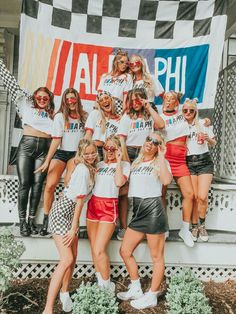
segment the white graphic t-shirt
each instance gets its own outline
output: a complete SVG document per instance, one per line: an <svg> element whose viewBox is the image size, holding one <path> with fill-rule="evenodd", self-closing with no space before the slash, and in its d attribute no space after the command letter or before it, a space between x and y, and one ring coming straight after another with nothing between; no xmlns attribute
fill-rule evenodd
<svg viewBox="0 0 236 314"><path fill-rule="evenodd" d="M102 133L101 126L101 116L98 110L93 110L89 115L87 120L85 124L85 130L91 130L93 134L92 136L92 140L99 140L105 142L105 141L109 136L117 134L118 129L120 121L120 117L118 117L114 119L110 119L106 118L106 129L104 133Z"/></svg>
<svg viewBox="0 0 236 314"><path fill-rule="evenodd" d="M53 127L52 138L62 138L60 148L61 150L70 151L77 151L79 142L83 137L85 133L84 128L84 123L83 123L77 119L74 119L70 117L68 123L65 123L62 113L57 113L54 118Z"/></svg>
<svg viewBox="0 0 236 314"><path fill-rule="evenodd" d="M165 125L165 128L161 129L160 132L162 133L165 138L166 142L176 139L180 137L189 135L190 132L188 123L187 122L184 118L181 112L180 111L172 115L167 115L163 113L160 115L164 121Z"/></svg>
<svg viewBox="0 0 236 314"><path fill-rule="evenodd" d="M105 161L102 161L98 163L97 167L97 171L95 185L93 191L93 195L98 196L96 197L113 198L118 198L119 193L119 189L120 188L115 185L114 178L116 170L117 163L113 163L109 164L104 162ZM122 167L124 176L128 178L129 177L130 169L130 165L127 161L122 161Z"/></svg>
<svg viewBox="0 0 236 314"><path fill-rule="evenodd" d="M143 162L135 168L132 168L131 170L129 182L129 189L128 196L131 197L149 198L150 197L158 197L162 195L162 185L159 179L155 170L154 169L154 165L152 165L152 161L146 161L148 162ZM168 162L166 161L168 168L170 169Z"/></svg>
<svg viewBox="0 0 236 314"><path fill-rule="evenodd" d="M112 96L117 98L121 100L123 100L124 94L125 94L130 90L132 89L133 85L133 81L131 75L126 73L127 74L121 74L120 76L114 77L108 74L109 75L104 74L101 78L101 80L98 87L98 91L105 91L109 92Z"/></svg>
<svg viewBox="0 0 236 314"><path fill-rule="evenodd" d="M154 100L155 96L159 96L163 91L164 90L162 86L158 80L152 77L153 87L153 89L150 88L150 85L142 80L135 80L133 84L133 89L140 88L144 88L146 91L148 97L148 101L150 102L154 102Z"/></svg>
<svg viewBox="0 0 236 314"><path fill-rule="evenodd" d="M53 122L48 113L44 110L38 108L34 108L33 105L32 101L28 100L25 96L24 94L19 91L17 95L17 100L16 98L17 105L19 109L19 113L22 120L22 125L28 125L39 131L43 132L50 135L52 134Z"/></svg>
<svg viewBox="0 0 236 314"><path fill-rule="evenodd" d="M64 195L68 198L76 202L77 199L86 197L90 194L91 190L92 192L93 184L90 178L90 174L88 168L83 164L81 163L77 165L72 174L69 182L68 187L66 187L64 191Z"/></svg>
<svg viewBox="0 0 236 314"><path fill-rule="evenodd" d="M203 141L205 142L202 144L198 144L198 132L206 133L210 138L214 138L215 137L212 126L206 127L204 125L205 120L199 120L199 131L197 130L196 125L191 125L189 124L190 133L187 138L187 147L188 149L187 154L188 156L193 155L199 155L208 152L209 150L207 141Z"/></svg>
<svg viewBox="0 0 236 314"><path fill-rule="evenodd" d="M142 119L144 118L139 118L135 120L134 120L129 117L130 116L125 114L121 119L118 131L118 135L126 137L126 145L129 146L141 146L143 145L145 141L147 136L153 131L154 122L152 117L150 117L146 120Z"/></svg>

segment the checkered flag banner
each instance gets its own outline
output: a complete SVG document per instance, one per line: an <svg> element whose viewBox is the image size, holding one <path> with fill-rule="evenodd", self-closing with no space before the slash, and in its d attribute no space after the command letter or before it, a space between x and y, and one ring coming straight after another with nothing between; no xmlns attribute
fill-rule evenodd
<svg viewBox="0 0 236 314"><path fill-rule="evenodd" d="M79 91L85 110L90 111L96 98L96 90L102 74L110 71L114 56L118 48L124 49L130 56L135 53L143 55L148 70L166 91L170 90L181 91L183 95L182 102L186 98L199 98L199 108L213 108L218 75L223 47L227 18L226 13L228 1L216 0L54 0L22 0L22 8L20 38L19 73L19 86L31 92L40 86L46 86L54 93L56 106L60 105L60 96L67 87L74 87ZM18 135L19 118L15 124L14 133ZM13 146L17 147L18 137L13 135ZM161 99L155 98L156 105L161 104Z"/></svg>

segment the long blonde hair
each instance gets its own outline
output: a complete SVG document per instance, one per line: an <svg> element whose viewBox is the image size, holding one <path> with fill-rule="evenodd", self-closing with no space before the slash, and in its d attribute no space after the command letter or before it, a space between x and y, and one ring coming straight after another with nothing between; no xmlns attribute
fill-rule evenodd
<svg viewBox="0 0 236 314"><path fill-rule="evenodd" d="M112 76L118 76L118 61L123 57L127 57L127 63L129 60L128 53L127 51L123 51L123 50L119 48L116 53L115 57L114 57L112 65L112 69L110 73L107 74L110 74ZM125 71L122 73L127 74L129 70L128 66Z"/></svg>
<svg viewBox="0 0 236 314"><path fill-rule="evenodd" d="M117 148L121 149L122 155L122 160L125 161L129 161L129 159L126 152L125 148L122 144L121 140L120 139L117 135L112 135L108 137L105 141L104 145L105 147L108 141L112 141ZM104 161L107 162L107 154L105 150L103 150L104 154Z"/></svg>
<svg viewBox="0 0 236 314"><path fill-rule="evenodd" d="M163 111L164 113L165 109L165 99L168 94L170 94L176 98L176 100L177 106L175 107L179 106L181 98L182 98L183 94L184 93L178 92L176 92L172 90L171 90L167 92L164 92L160 95L163 99L163 105L162 103Z"/></svg>
<svg viewBox="0 0 236 314"><path fill-rule="evenodd" d="M195 113L194 119L193 120L193 124L195 124L195 126L198 134L199 132L200 134L200 129L199 116L197 104L198 102L198 98L190 99L191 98L186 98L184 102L182 110L183 109L184 109L185 104L189 104L194 107Z"/></svg>
<svg viewBox="0 0 236 314"><path fill-rule="evenodd" d="M106 121L107 123L106 117L104 112L101 108L99 101L102 96L105 95L109 96L111 98L112 102L112 108L111 115L114 116L116 115L115 102L110 93L105 91L101 91L103 92L98 92L96 100L97 104L97 108L100 114L101 118L99 122L99 125L100 123L102 133L104 134L106 130Z"/></svg>
<svg viewBox="0 0 236 314"><path fill-rule="evenodd" d="M154 82L151 75L147 71L146 65L144 60L142 56L138 54L133 54L130 59L135 58L133 57L138 58L142 65L141 68L141 75L142 79L144 82L145 88L149 97L151 98L155 97L154 84ZM134 83L136 79L135 74L135 73L131 72L133 71L131 69L130 72L133 77Z"/></svg>
<svg viewBox="0 0 236 314"><path fill-rule="evenodd" d="M79 143L78 149L76 155L74 159L75 164L77 165L81 163L85 165L88 169L90 174L90 178L93 184L94 184L95 180L96 170L96 166L99 160L98 154L93 164L91 164L87 163L83 156L86 150L89 146L93 146L94 147L96 152L97 152L97 148L93 141L86 139L81 139Z"/></svg>
<svg viewBox="0 0 236 314"><path fill-rule="evenodd" d="M154 156L153 160L151 161L150 166L153 166L154 172L154 173L158 178L160 174L160 164L159 162L158 149ZM141 163L144 162L144 147L146 142L145 142L142 147L137 158L134 160L131 166L131 170L132 169L138 168ZM163 136L159 131L151 132L151 134L153 134L158 135L161 139L164 145L165 143L165 141Z"/></svg>

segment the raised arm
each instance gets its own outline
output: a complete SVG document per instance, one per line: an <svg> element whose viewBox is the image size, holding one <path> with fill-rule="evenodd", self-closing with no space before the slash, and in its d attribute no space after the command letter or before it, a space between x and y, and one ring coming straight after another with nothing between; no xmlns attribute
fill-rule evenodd
<svg viewBox="0 0 236 314"><path fill-rule="evenodd" d="M154 121L154 128L157 129L162 129L166 126L165 125L164 121L157 111L154 110L151 105L147 100L142 99L143 104L145 108L149 113L153 119Z"/></svg>
<svg viewBox="0 0 236 314"><path fill-rule="evenodd" d="M17 99L19 91L26 97L31 97L25 91L21 89L17 82L15 78L6 67L2 59L0 59L0 76L2 80L5 87L11 96L12 101L15 103L17 103Z"/></svg>

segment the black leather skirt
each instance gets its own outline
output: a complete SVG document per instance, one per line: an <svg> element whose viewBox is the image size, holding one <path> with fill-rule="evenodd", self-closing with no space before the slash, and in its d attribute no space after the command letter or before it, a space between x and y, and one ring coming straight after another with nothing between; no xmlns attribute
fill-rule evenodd
<svg viewBox="0 0 236 314"><path fill-rule="evenodd" d="M165 208L163 206L161 197L148 198L142 199L144 198L133 197L130 203L133 208L133 214L132 218L128 227L134 230L147 234L160 234L164 233L169 230L168 220Z"/></svg>

